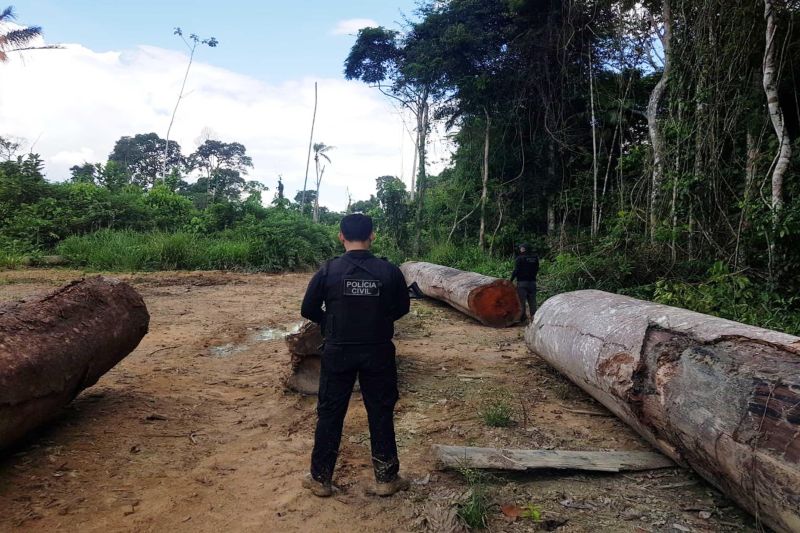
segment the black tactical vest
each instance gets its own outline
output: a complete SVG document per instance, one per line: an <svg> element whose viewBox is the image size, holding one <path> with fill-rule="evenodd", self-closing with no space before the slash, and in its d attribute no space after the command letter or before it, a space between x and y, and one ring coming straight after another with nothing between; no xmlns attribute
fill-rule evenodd
<svg viewBox="0 0 800 533"><path fill-rule="evenodd" d="M377 344L391 341L394 331L393 321L391 317L391 291L392 275L391 264L368 253L356 252L329 261L323 268L325 276L325 324L323 332L326 344Z"/></svg>

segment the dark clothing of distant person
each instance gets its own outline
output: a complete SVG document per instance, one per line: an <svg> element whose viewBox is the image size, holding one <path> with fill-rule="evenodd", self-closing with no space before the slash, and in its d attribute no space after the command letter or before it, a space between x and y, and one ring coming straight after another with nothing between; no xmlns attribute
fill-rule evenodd
<svg viewBox="0 0 800 533"><path fill-rule="evenodd" d="M353 250L326 263L314 276L310 282L301 307L302 316L319 324L323 332L324 340L317 408L318 418L310 473L314 480L323 483L331 483L339 449L344 421L355 382L359 380L362 397L367 411L371 442L372 458L376 479L380 483L392 482L397 477L399 465L394 426L394 408L398 398L398 383L393 338L394 322L409 312L410 300L404 277L399 269L387 260L378 258L366 250Z"/></svg>
<svg viewBox="0 0 800 533"><path fill-rule="evenodd" d="M517 280L517 291L522 305L523 315L523 320L526 316L526 302L527 307L530 311L530 318L534 315L537 307L536 296L537 287L536 280L539 268L539 259L536 254L525 252L518 256L515 260L515 267L511 276L511 281Z"/></svg>

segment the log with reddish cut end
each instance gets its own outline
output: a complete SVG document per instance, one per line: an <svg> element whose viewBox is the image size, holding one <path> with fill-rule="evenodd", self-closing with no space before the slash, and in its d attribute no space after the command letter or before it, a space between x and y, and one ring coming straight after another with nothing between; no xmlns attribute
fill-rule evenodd
<svg viewBox="0 0 800 533"><path fill-rule="evenodd" d="M493 327L506 327L519 322L522 314L522 308L515 286L510 281L424 262L407 262L400 266L408 285L416 283L425 296L441 300L485 325Z"/></svg>
<svg viewBox="0 0 800 533"><path fill-rule="evenodd" d="M800 532L800 341L798 337L681 309L590 289L562 294L545 301L524 334L529 347L622 419L674 461L690 467L777 532Z"/></svg>
<svg viewBox="0 0 800 533"><path fill-rule="evenodd" d="M12 444L34 428L54 417L84 389L96 383L100 377L136 348L148 330L149 315L142 297L128 284L115 279L100 276L74 282L45 296L0 306L0 449Z"/></svg>

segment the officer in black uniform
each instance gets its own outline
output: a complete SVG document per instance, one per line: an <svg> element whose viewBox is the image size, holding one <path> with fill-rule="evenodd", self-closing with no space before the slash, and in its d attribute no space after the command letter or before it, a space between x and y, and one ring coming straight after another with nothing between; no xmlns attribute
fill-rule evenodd
<svg viewBox="0 0 800 533"><path fill-rule="evenodd" d="M536 282L539 266L539 257L533 252L528 244L522 243L519 247L520 255L515 258L515 266L511 276L511 281L517 280L517 289L523 310L523 314L522 321L526 320L526 302L530 312L531 319L536 311L537 306L536 297L537 286Z"/></svg>
<svg viewBox="0 0 800 533"><path fill-rule="evenodd" d="M371 218L362 214L351 214L341 220L339 239L347 250L344 255L329 261L312 277L301 307L302 316L319 324L323 330L324 341L317 409L318 417L310 473L303 481L303 486L322 498L332 494L332 479L341 439L343 424L356 378L359 382L363 400L367 411L371 442L372 458L376 480L375 495L387 496L408 488L408 481L398 476L399 465L394 426L394 408L398 398L398 383L393 338L394 322L409 312L410 304L408 290L401 270L385 259L376 257L368 250L375 237Z"/></svg>

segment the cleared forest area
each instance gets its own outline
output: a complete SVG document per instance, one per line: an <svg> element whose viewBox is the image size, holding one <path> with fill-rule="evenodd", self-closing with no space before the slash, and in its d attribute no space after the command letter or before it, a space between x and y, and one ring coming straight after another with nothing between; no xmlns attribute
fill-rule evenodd
<svg viewBox="0 0 800 533"><path fill-rule="evenodd" d="M401 390L397 424L402 470L415 482L408 493L385 500L363 494L371 475L366 417L358 393L354 394L346 425L336 482L340 490L331 500L310 499L300 487L300 477L307 471L315 418L315 399L286 391L281 383L291 359L281 335L297 325L297 306L309 276L304 274L258 275L165 272L122 276L142 294L151 314L150 332L138 348L66 409L63 416L14 449L0 463L0 506L8 511L0 519L0 529L26 531L83 530L263 531L267 525L284 531L349 530L357 523L374 531L423 531L434 524L449 523L475 488L461 473L437 470L430 448L432 444L509 448L646 451L652 449L630 429L525 348L521 329L488 329L450 308L428 300L414 302L412 313L397 324ZM527 531L540 527L527 518L508 519L500 506L535 507L545 519L563 523L561 531L674 531L674 525L697 531L758 531L754 520L694 474L677 468L611 474L556 471L489 475L479 483L487 499L489 526L496 531ZM0 302L50 290L79 275L72 271L5 271L0 286ZM498 412L509 415L509 427L488 427Z"/></svg>

